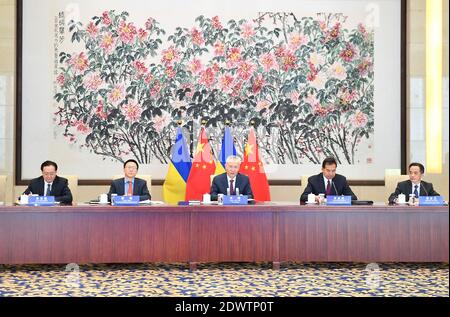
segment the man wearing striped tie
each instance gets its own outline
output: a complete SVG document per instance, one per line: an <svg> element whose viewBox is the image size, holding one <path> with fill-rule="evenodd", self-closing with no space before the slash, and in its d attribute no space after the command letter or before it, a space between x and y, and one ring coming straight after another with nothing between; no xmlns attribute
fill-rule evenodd
<svg viewBox="0 0 450 317"><path fill-rule="evenodd" d="M412 162L414 163L409 164L408 170L409 172L409 180L403 181L398 183L394 193L391 194L388 199L389 203L391 204L395 203L399 194L404 194L407 202L411 193L417 198L420 196L439 196L441 195L434 190L432 183L426 182L422 180L425 171L424 166L420 163Z"/></svg>
<svg viewBox="0 0 450 317"><path fill-rule="evenodd" d="M151 196L148 189L146 181L142 179L136 177L138 170L139 166L137 161L132 159L128 159L123 165L124 169L124 177L119 179L114 180L111 185L108 195L110 200L111 194L116 194L120 196L126 195L129 196L140 196L140 201L146 200L150 200Z"/></svg>

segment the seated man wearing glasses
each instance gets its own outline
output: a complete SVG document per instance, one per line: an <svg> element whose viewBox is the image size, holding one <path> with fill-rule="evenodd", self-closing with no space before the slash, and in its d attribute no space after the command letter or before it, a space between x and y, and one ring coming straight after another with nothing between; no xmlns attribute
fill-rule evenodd
<svg viewBox="0 0 450 317"><path fill-rule="evenodd" d="M125 195L130 196L140 196L140 201L146 200L150 200L151 196L148 189L146 180L141 179L135 177L138 171L139 166L137 161L130 159L124 163L124 177L119 179L114 180L111 185L108 195L109 199L113 193L121 196Z"/></svg>

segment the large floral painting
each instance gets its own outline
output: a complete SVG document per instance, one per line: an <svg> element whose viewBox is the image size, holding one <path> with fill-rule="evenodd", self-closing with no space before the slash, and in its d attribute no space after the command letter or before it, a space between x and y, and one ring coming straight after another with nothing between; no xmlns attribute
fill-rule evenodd
<svg viewBox="0 0 450 317"><path fill-rule="evenodd" d="M299 17L292 13L263 13L253 19L223 20L218 16L209 17L198 16L189 28L178 27L175 33L169 35L154 17L149 17L145 25L135 25L128 12L103 11L86 23L70 21L71 42L83 42L84 50L59 53L58 91L54 96L59 105L55 114L55 123L64 128L62 134L70 142L76 142L94 154L122 161L132 156L142 163L149 163L154 160L164 163L168 162L176 124L180 119L189 132L195 124L205 119L207 127L220 127L215 132L219 133L227 121L231 123L240 149L244 140L242 133L251 121L258 127L259 140L266 159L274 163L319 163L327 156L335 156L340 163L355 164L355 155L363 144L371 143L374 129L373 69L374 59L374 33L362 23L352 30L345 27L345 16L338 14L320 14L315 17ZM373 153L366 148L366 158L370 159ZM217 143L219 135L211 141Z"/></svg>

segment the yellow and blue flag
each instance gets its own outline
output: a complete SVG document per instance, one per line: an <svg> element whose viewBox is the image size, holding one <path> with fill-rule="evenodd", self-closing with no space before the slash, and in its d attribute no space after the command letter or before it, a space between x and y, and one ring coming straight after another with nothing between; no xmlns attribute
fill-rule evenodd
<svg viewBox="0 0 450 317"><path fill-rule="evenodd" d="M176 138L168 171L163 186L163 198L166 203L171 204L176 204L180 201L184 201L186 193L186 184L191 168L192 164L188 148L180 127L178 126Z"/></svg>
<svg viewBox="0 0 450 317"><path fill-rule="evenodd" d="M230 128L227 126L225 129L222 141L221 149L219 157L219 163L221 164L216 164L216 168L215 175L220 174L225 172L225 168L226 160L230 155L236 155L236 150Z"/></svg>

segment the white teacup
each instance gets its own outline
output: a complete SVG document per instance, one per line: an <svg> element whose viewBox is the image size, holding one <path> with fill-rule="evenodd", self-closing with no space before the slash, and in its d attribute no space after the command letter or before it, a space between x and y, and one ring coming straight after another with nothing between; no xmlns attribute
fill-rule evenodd
<svg viewBox="0 0 450 317"><path fill-rule="evenodd" d="M20 204L24 204L22 205L28 204L28 195L21 195L20 198Z"/></svg>
<svg viewBox="0 0 450 317"><path fill-rule="evenodd" d="M101 204L105 204L108 203L108 198L107 194L101 194L99 197L99 201Z"/></svg>
<svg viewBox="0 0 450 317"><path fill-rule="evenodd" d="M316 197L313 193L309 193L311 194L308 194L307 202L310 203L315 203L315 197Z"/></svg>
<svg viewBox="0 0 450 317"><path fill-rule="evenodd" d="M406 201L406 196L403 194L399 194L397 198L397 202L401 204L404 204Z"/></svg>
<svg viewBox="0 0 450 317"><path fill-rule="evenodd" d="M211 197L209 193L205 193L203 196L203 203L210 203L211 201Z"/></svg>

